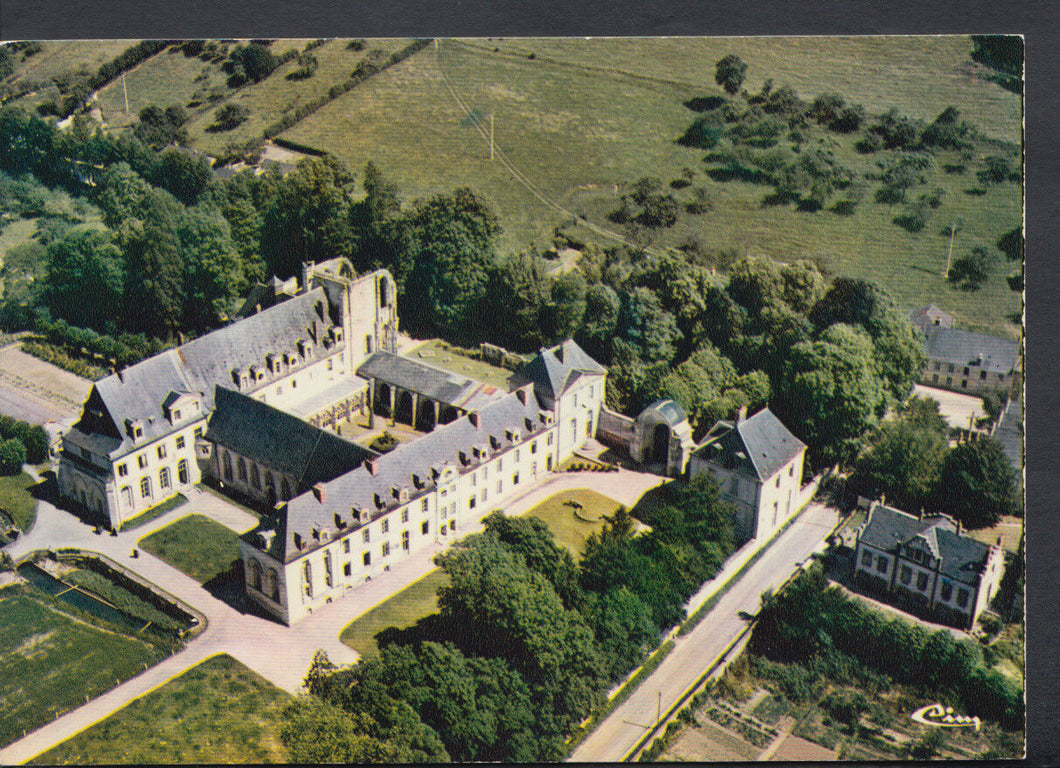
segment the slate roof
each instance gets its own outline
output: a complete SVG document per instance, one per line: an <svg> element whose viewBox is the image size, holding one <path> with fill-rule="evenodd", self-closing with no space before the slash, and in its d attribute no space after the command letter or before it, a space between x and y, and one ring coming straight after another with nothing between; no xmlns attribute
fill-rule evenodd
<svg viewBox="0 0 1060 768"><path fill-rule="evenodd" d="M659 399L649 405L638 415L637 420L639 421L653 414L658 414L665 423L673 427L688 419L686 414L679 404L670 399Z"/></svg>
<svg viewBox="0 0 1060 768"><path fill-rule="evenodd" d="M1015 399L1010 399L1007 407L1001 416L993 432L993 436L999 440L1007 457L1016 473L1017 488L1021 488L1023 480L1023 437L1024 429L1022 417L1022 405L1020 401Z"/></svg>
<svg viewBox="0 0 1060 768"><path fill-rule="evenodd" d="M208 424L207 436L210 441L267 467L295 478L298 489L303 490L318 482L332 479L359 466L366 460L376 457L377 453L345 439L327 430L316 427L296 417L241 393L218 386L215 395L215 409Z"/></svg>
<svg viewBox="0 0 1060 768"><path fill-rule="evenodd" d="M96 382L93 390L109 416L121 441L108 454L112 456L123 455L141 445L164 436L183 425L171 425L162 407L170 393L194 393L202 398L204 415L212 410L215 384L232 384L232 370L255 364L264 367L266 354L293 350L296 339L303 338L316 350L306 365L323 359L321 343L313 344L308 329L316 322L320 341L331 323L327 312L328 303L324 289L317 288L175 348L167 350ZM125 419L140 420L143 425L143 437L135 440L127 435ZM85 432L100 431L87 426L91 421L83 416L71 433L85 426ZM327 350L326 355L334 354L345 342L340 340ZM323 321L315 308L322 302Z"/></svg>
<svg viewBox="0 0 1060 768"><path fill-rule="evenodd" d="M735 469L765 482L772 478L782 467L794 459L806 446L786 428L782 422L766 407L756 414L738 423L722 421L709 432L716 437L707 439L694 453L702 459L731 469ZM720 450L713 446L720 445Z"/></svg>
<svg viewBox="0 0 1060 768"><path fill-rule="evenodd" d="M926 332L927 328L936 325L943 327L952 327L955 319L950 315L935 305L932 304L927 307L915 310L909 314L909 318L912 324L921 330Z"/></svg>
<svg viewBox="0 0 1060 768"><path fill-rule="evenodd" d="M957 525L952 519L944 515L936 515L920 518L876 502L870 509L868 517L859 534L859 541L881 550L899 554L899 547L918 537L927 541L933 553L940 559L939 572L950 579L974 586L978 584L980 575L986 564L990 550L989 546L970 537L957 532Z"/></svg>
<svg viewBox="0 0 1060 768"><path fill-rule="evenodd" d="M374 378L391 385L467 411L477 410L504 393L496 387L482 383L456 373L441 369L416 360L385 351L379 351L372 354L357 370L357 375L364 379Z"/></svg>
<svg viewBox="0 0 1060 768"><path fill-rule="evenodd" d="M1008 374L1016 368L1019 360L1019 345L1015 341L960 329L931 326L925 330L925 354L930 359L962 366L976 364L978 360L982 370L994 373Z"/></svg>
<svg viewBox="0 0 1060 768"><path fill-rule="evenodd" d="M584 375L606 375L607 370L593 359L572 340L568 340L550 349L542 348L532 360L523 366L510 377L509 382L513 389L533 382L536 393L541 397L555 400Z"/></svg>
<svg viewBox="0 0 1060 768"><path fill-rule="evenodd" d="M322 502L313 490L290 500L279 512L276 531L267 552L282 562L290 562L327 543L327 539L313 537L313 529L337 532L336 515L344 524L343 533L361 527L351 513L355 506L369 515L366 523L399 505L394 489L408 489L408 503L436 487L433 470L442 471L447 465L462 474L548 429L545 417L551 414L543 409L532 393L527 392L525 405L516 392L493 401L476 413L481 425L475 428L470 416L464 416L413 441L402 444L374 461L375 473L366 464L321 485L324 493ZM244 535L244 539L260 548L258 537L265 529L257 529ZM519 430L523 438L516 443L508 439L506 430ZM482 446L487 454L479 461L473 457L472 448ZM295 545L295 534L299 535L306 548L300 549Z"/></svg>

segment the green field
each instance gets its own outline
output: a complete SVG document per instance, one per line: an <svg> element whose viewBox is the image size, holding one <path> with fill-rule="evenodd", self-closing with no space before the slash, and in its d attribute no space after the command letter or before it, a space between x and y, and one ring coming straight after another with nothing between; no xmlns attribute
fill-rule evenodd
<svg viewBox="0 0 1060 768"><path fill-rule="evenodd" d="M239 559L238 535L226 527L202 515L192 514L177 521L138 541L140 547L170 564L201 583L206 583L216 576L228 570L234 560Z"/></svg>
<svg viewBox="0 0 1060 768"><path fill-rule="evenodd" d="M581 556L585 543L591 534L599 532L604 526L603 515L611 515L622 505L613 499L588 489L576 489L558 493L542 502L527 513L528 516L537 518L546 523L558 543L568 549L576 560ZM590 523L576 516L573 507L564 503L568 501L574 501L584 505L579 512L583 517L598 520Z"/></svg>
<svg viewBox="0 0 1060 768"><path fill-rule="evenodd" d="M965 222L953 245L956 258L980 244L993 252L996 239L1022 221L1020 186L1008 183L973 197L978 156L963 175L935 171L918 193L941 187L944 199L922 232L913 234L892 223L903 207L874 203L870 192L852 215L797 212L793 206L762 206L770 188L738 182L715 182L706 175L702 151L675 143L696 115L682 104L690 98L721 93L713 83L714 63L732 48L751 63L746 86L755 90L766 77L793 85L804 100L824 91L837 91L877 113L893 105L906 114L931 119L951 103L987 134L1017 143L1021 128L1021 98L977 77L968 38L900 38L819 39L739 39L442 41L375 77L292 128L283 137L332 152L356 172L371 158L410 200L468 184L494 205L504 225L503 251L550 244L554 226L573 221L573 213L622 238L633 237L607 219L625 185L648 174L668 183L689 167L707 191L713 210L701 215L682 214L674 227L650 235L655 247L679 246L693 236L712 252L760 253L777 259L814 258L834 272L878 279L906 308L938 303L967 326L1014 336L1018 327L1008 317L1020 310L1019 297L1003 281L1016 268L1003 262L983 289L970 293L955 289L943 279L947 240L940 232L960 216ZM853 152L854 137L816 132L854 173L877 172L875 155L863 156ZM495 143L511 166L488 158L488 115L494 114ZM608 246L616 241L579 227L572 231ZM952 162L940 152L938 165ZM682 203L690 189L675 194Z"/></svg>
<svg viewBox="0 0 1060 768"><path fill-rule="evenodd" d="M53 607L43 595L29 587L11 587L0 592L0 739L0 745L7 744L54 719L57 715L85 703L85 697L95 697L143 671L166 656L166 650L111 630L105 630Z"/></svg>
<svg viewBox="0 0 1060 768"><path fill-rule="evenodd" d="M29 489L36 485L36 481L27 473L23 472L18 475L0 477L0 508L8 512L23 533L27 532L32 528L36 515L37 500L31 495Z"/></svg>
<svg viewBox="0 0 1060 768"><path fill-rule="evenodd" d="M435 367L453 372L499 388L504 392L508 391L508 379L514 373L507 369L492 365L484 361L474 359L456 351L444 341L436 339L425 342L405 353L405 356Z"/></svg>
<svg viewBox="0 0 1060 768"><path fill-rule="evenodd" d="M114 714L33 760L34 764L177 763L284 763L288 757L278 737L281 711L292 697L227 655L223 654L210 658L159 688L134 701Z"/></svg>
<svg viewBox="0 0 1060 768"><path fill-rule="evenodd" d="M419 619L437 611L437 590L447 584L448 577L442 570L437 569L356 619L344 628L339 640L366 658L376 658L379 652L375 637L380 631L392 626L403 628L413 624Z"/></svg>

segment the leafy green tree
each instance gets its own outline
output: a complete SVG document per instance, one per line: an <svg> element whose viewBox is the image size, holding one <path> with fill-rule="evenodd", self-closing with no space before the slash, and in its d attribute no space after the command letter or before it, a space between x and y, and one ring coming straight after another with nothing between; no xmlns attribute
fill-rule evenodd
<svg viewBox="0 0 1060 768"><path fill-rule="evenodd" d="M117 314L123 292L123 267L121 250L115 243L111 232L88 226L79 226L69 231L66 236L48 247L48 273L42 300L55 316L64 318L73 325L101 329Z"/></svg>
<svg viewBox="0 0 1060 768"><path fill-rule="evenodd" d="M0 442L0 475L15 475L21 473L23 464L26 462L26 449L22 442L14 437Z"/></svg>
<svg viewBox="0 0 1060 768"><path fill-rule="evenodd" d="M844 324L836 324L828 328L817 341L800 342L791 348L790 357L779 382L778 398L773 404L781 419L810 446L816 457L828 462L850 458L861 435L875 424L884 404L884 388L876 369L871 338L863 331Z"/></svg>
<svg viewBox="0 0 1060 768"><path fill-rule="evenodd" d="M593 602L589 610L589 621L601 650L601 655L607 665L608 679L612 682L641 663L658 639L658 630L653 621L651 613L643 601L625 586L621 586L602 595Z"/></svg>
<svg viewBox="0 0 1060 768"><path fill-rule="evenodd" d="M178 105L169 106L164 110L156 106L153 105L143 108L139 114L139 122L133 127L133 135L144 144L158 150L167 145L173 144L184 145L187 141L187 130L185 126L188 116L184 109Z"/></svg>
<svg viewBox="0 0 1060 768"><path fill-rule="evenodd" d="M549 528L543 521L530 517L511 517L499 512L493 512L483 520L486 534L494 537L510 551L522 556L528 568L547 578L567 608L579 607L582 598L577 580L577 567L570 553L556 544Z"/></svg>
<svg viewBox="0 0 1060 768"><path fill-rule="evenodd" d="M737 54L729 54L718 61L716 65L715 82L724 88L727 93L734 95L738 93L744 81L748 67Z"/></svg>
<svg viewBox="0 0 1060 768"><path fill-rule="evenodd" d="M580 326L586 310L586 281L579 271L570 271L557 276L551 281L550 292L550 301L546 307L543 319L543 326L551 343L559 342L571 338Z"/></svg>
<svg viewBox="0 0 1060 768"><path fill-rule="evenodd" d="M245 293L248 286L244 263L231 237L230 225L217 209L196 207L188 210L179 222L178 235L184 257L184 285L185 301L183 326L201 331L217 326L228 318L234 303Z"/></svg>
<svg viewBox="0 0 1060 768"><path fill-rule="evenodd" d="M726 290L733 300L753 315L760 313L764 307L777 305L783 301L785 289L785 281L780 265L767 257L748 256L740 260L733 265Z"/></svg>
<svg viewBox="0 0 1060 768"><path fill-rule="evenodd" d="M622 292L619 316L616 330L619 337L629 342L639 357L647 363L667 361L672 359L676 351L675 345L682 337L673 315L662 308L656 295L647 288L635 288Z"/></svg>
<svg viewBox="0 0 1060 768"><path fill-rule="evenodd" d="M104 224L113 229L117 229L126 219L142 217L142 207L152 187L125 161L109 166L100 179L96 191L96 200L103 214Z"/></svg>
<svg viewBox="0 0 1060 768"><path fill-rule="evenodd" d="M999 441L991 436L982 436L978 439L960 444L948 453L942 465L936 497L938 509L961 521L968 528L982 528L996 525L1003 516L1020 514L1021 506L1017 492L1015 473Z"/></svg>
<svg viewBox="0 0 1060 768"><path fill-rule="evenodd" d="M150 178L152 183L170 192L181 202L186 205L193 205L205 189L211 178L210 165L204 157L195 158L176 148L170 148L161 153Z"/></svg>
<svg viewBox="0 0 1060 768"><path fill-rule="evenodd" d="M783 283L782 296L786 304L796 312L804 314L809 312L824 294L825 282L817 265L810 261L802 259L797 259L793 263L781 266L781 276Z"/></svg>
<svg viewBox="0 0 1060 768"><path fill-rule="evenodd" d="M223 105L215 111L213 122L205 129L209 132L223 132L232 130L240 125L248 119L250 114L250 110L246 105L229 102Z"/></svg>
<svg viewBox="0 0 1060 768"><path fill-rule="evenodd" d="M576 331L575 339L583 349L595 359L605 363L610 362L611 352L611 341L617 327L620 305L619 297L611 287L601 283L594 283L586 288L585 309L582 326Z"/></svg>
<svg viewBox="0 0 1060 768"><path fill-rule="evenodd" d="M181 207L169 194L158 190L151 190L141 204L142 219L132 219L126 222L121 234L122 244L125 257L124 321L130 329L143 331L155 337L168 338L180 328L184 309L184 262L178 229Z"/></svg>
<svg viewBox="0 0 1060 768"><path fill-rule="evenodd" d="M994 255L981 246L975 246L970 253L961 256L954 260L948 276L950 282L958 285L962 290L973 291L977 290L988 280L996 262Z"/></svg>

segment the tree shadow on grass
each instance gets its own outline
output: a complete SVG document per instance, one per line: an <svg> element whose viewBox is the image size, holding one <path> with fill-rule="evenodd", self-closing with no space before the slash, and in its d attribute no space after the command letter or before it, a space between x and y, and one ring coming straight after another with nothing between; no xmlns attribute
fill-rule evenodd
<svg viewBox="0 0 1060 768"><path fill-rule="evenodd" d="M471 639L465 630L454 621L440 613L435 613L422 617L410 626L402 628L390 626L375 634L373 638L380 649L388 645L407 646L418 646L424 642L452 643L463 649L467 648Z"/></svg>

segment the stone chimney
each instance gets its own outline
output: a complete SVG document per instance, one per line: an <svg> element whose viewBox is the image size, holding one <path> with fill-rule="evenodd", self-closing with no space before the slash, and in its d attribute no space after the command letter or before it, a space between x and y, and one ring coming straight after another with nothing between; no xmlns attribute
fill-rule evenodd
<svg viewBox="0 0 1060 768"><path fill-rule="evenodd" d="M745 404L738 409L736 419L736 423L739 424L745 421L747 416L747 408Z"/></svg>
<svg viewBox="0 0 1060 768"><path fill-rule="evenodd" d="M366 462L367 468L370 474L374 476L377 475L379 470L378 459L371 459Z"/></svg>
<svg viewBox="0 0 1060 768"><path fill-rule="evenodd" d="M473 411L468 414L469 422L477 429L481 428L481 417L478 411Z"/></svg>
<svg viewBox="0 0 1060 768"><path fill-rule="evenodd" d="M524 406L529 403L530 396L530 392L534 384L530 383L523 386L516 390L517 397Z"/></svg>
<svg viewBox="0 0 1060 768"><path fill-rule="evenodd" d="M313 485L312 490L314 496L319 503L325 503L326 499L326 488L324 482L319 482Z"/></svg>

